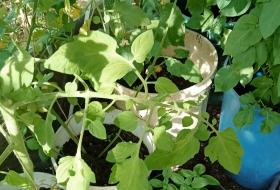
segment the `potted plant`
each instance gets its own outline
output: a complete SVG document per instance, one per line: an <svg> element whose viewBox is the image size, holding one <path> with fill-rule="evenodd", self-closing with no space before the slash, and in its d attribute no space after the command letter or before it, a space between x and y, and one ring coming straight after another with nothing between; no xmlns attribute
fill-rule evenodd
<svg viewBox="0 0 280 190"><path fill-rule="evenodd" d="M86 189L95 182L96 176L102 173L95 173L84 160L83 148L82 144L84 139L86 130L90 131L92 138L107 139L105 120L111 108L118 101L123 101L126 109L118 113L114 121L115 126L124 131L131 132L137 129L139 120L134 111L134 106L152 110L158 109L159 122L157 126L150 126L153 112L149 112L147 118L142 123L142 133L138 141L133 143L118 143L108 154L108 159L114 163L109 181L120 190L130 188L142 190L151 188L147 178L151 170L158 170L176 165L183 164L197 153L200 147L200 141L210 140L205 151L205 155L210 158L212 162L219 161L223 167L232 172L238 172L242 151L234 133L231 129L220 132L215 128L216 120L209 120L209 114L195 114L190 110L200 102L195 101L177 102L164 101L179 89L169 78L159 78L156 82L157 95L149 96L148 82L143 78L136 65L152 57L148 55L155 51L159 56L165 40L159 41L163 45L157 46L153 29L161 36L162 29L166 41L174 43L184 42L185 32L181 33L182 41L169 37L168 32L174 29L181 31L182 26L174 25L171 15L175 14L175 18L183 18L177 14L176 1L172 4L166 4L162 7L161 18L167 18L167 23L155 26L145 25L144 31L141 31L128 47L120 48L127 41L120 41L118 35L124 35L118 32L124 25L130 27L131 20L112 19L115 26L110 25L113 31L111 35L106 33L108 25L104 22L101 30L89 31L86 36L81 35L72 37L69 42L61 45L57 51L49 57L36 63L29 53L18 46L14 54L7 59L0 71L1 99L0 108L5 124L1 133L6 136L9 143L8 153L13 151L23 167L25 174L20 183L14 183L10 185L24 185L30 189L39 189L38 185L34 180L33 164L26 149L21 128L27 128L47 155L54 158L58 153L55 144L56 121L60 122L65 128L75 142L76 137L67 125L67 115L64 123L54 107L60 99L66 99L75 106L75 116L82 124L74 156L65 156L59 159L56 175L57 182L68 189ZM131 71L135 74L145 88L144 97L139 96L133 97L119 91L115 82L127 77ZM169 117L163 117L170 113L175 113L183 112L189 115L184 117L181 122L184 127L190 127L193 123L192 117L198 118L197 128L180 130L176 138L167 132L170 127ZM139 157L141 144L147 133L151 131L156 148L153 153L143 158ZM146 13L137 6L123 2L116 7L118 17L127 19L120 10L130 10L130 16ZM61 87L50 81L52 70L73 77L65 83ZM186 58L186 52L184 48L179 48L181 57ZM142 24L142 19L138 22L133 20L132 24L137 23L137 27ZM16 181L19 179L18 175L14 175L12 179ZM173 57L167 56L165 58L173 61ZM131 60L126 51L133 55ZM65 3L65 8L69 8L69 4ZM206 76L208 85L210 76ZM194 65L187 61L187 66ZM33 77L38 72L40 76ZM45 68L36 67L41 65ZM5 158L6 151L2 158ZM152 66L152 71L156 70Z"/></svg>
<svg viewBox="0 0 280 190"><path fill-rule="evenodd" d="M279 144L279 111L277 108L279 104L279 77L278 54L279 24L270 19L271 13L278 13L277 2L273 0L268 2L252 2L252 6L248 13L240 17L229 36L225 46L224 54L232 56L232 63L227 65L219 70L215 78L215 87L216 91L225 91L222 109L220 127L221 130L229 127L234 128L237 135L244 150L241 169L239 174L234 177L240 184L248 188L259 189L267 189L273 178L279 171L279 157L280 153L278 148ZM236 93L232 88L238 86Z"/></svg>

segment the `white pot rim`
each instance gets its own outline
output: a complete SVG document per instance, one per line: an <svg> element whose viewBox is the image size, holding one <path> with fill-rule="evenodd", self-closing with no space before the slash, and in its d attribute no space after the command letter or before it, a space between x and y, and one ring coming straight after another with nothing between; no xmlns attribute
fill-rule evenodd
<svg viewBox="0 0 280 190"><path fill-rule="evenodd" d="M191 94L195 95L200 94L212 84L212 79L217 67L218 63L218 57L217 52L215 48L211 42L205 37L198 33L187 29L185 34L190 34L197 37L196 38L202 43L206 44L211 50L211 56L215 57L214 58L214 61L210 63L213 65L213 69L208 73L206 77L204 77L202 81L187 88L181 90L177 92L170 94L167 100L180 101L185 99L187 97L182 94ZM137 92L136 91L130 88L124 86L118 83L117 84L117 89L125 94L134 94ZM143 92L138 92L137 96L141 97L145 97L145 93ZM149 93L150 97L154 97L158 94L156 93ZM186 40L185 45L187 42ZM195 94L192 93L195 92Z"/></svg>

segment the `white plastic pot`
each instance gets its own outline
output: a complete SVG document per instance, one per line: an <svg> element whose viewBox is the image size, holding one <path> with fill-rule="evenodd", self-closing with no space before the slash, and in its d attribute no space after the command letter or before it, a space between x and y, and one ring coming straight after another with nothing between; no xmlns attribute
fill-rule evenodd
<svg viewBox="0 0 280 190"><path fill-rule="evenodd" d="M153 142L152 135L152 134L148 132L144 132L144 122L139 120L137 129L132 133L139 138L144 134L143 142L147 148L149 153L151 153L155 150L155 146ZM62 127L60 127L55 134L55 143L56 147L61 148L62 148L64 144L70 140L70 137L66 130ZM68 124L69 129L71 130L74 135L79 135L81 131L82 126L82 122L77 123L74 117L70 117ZM118 113L123 112L121 111L116 109L108 113L106 113L104 123L107 124L113 124L114 119ZM116 186L109 186L105 187L97 186L90 186L89 190L117 190ZM56 160L52 159L55 168L57 167Z"/></svg>
<svg viewBox="0 0 280 190"><path fill-rule="evenodd" d="M216 50L212 44L206 38L199 34L193 31L187 30L185 37L185 49L189 51L189 59L193 61L193 63L197 65L200 71L203 78L201 82L180 91L176 93L171 94L165 101L173 101L178 102L192 100L196 101L202 96L206 97L204 101L196 108L191 110L192 113L198 114L202 111L206 111L206 106L207 104L209 91L212 83L212 79L217 68L218 58ZM183 128L181 120L184 117L188 115L185 113L181 113L178 115L173 115L172 123L172 127L169 131L172 135L176 136ZM143 92L137 92L131 89L118 84L117 87L117 93L128 95L134 97L137 93L137 97L145 97ZM151 110L141 110L137 107L133 109L140 118L146 119L148 114ZM158 121L157 110L154 110L152 114L151 123L152 126L156 126ZM174 47L170 47L161 52L167 56L171 56L175 55L174 51ZM197 119L193 117L193 124L188 128L194 128L197 124ZM117 102L117 105L121 110L124 106L122 102ZM157 95L154 93L150 93L149 96L152 97Z"/></svg>

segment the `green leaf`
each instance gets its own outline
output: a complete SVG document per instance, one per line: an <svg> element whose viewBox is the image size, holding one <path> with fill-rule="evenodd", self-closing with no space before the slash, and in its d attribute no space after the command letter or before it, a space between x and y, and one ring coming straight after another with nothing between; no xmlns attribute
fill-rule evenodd
<svg viewBox="0 0 280 190"><path fill-rule="evenodd" d="M192 125L193 124L193 120L192 117L188 116L186 116L182 119L182 123L183 127L188 127Z"/></svg>
<svg viewBox="0 0 280 190"><path fill-rule="evenodd" d="M126 59L116 53L117 44L115 40L110 36L106 34L99 31L92 31L89 36L83 37L79 37L75 40L66 44L62 45L51 57L45 61L44 66L49 69L59 72L72 75L76 74L77 75L84 76L90 79L94 82L94 86L96 90L99 90L100 83L107 86L112 86L116 80L121 78L130 71L133 70L132 69Z"/></svg>
<svg viewBox="0 0 280 190"><path fill-rule="evenodd" d="M160 6L160 14L159 12L160 18L160 27L156 30L155 34L157 35L155 41L159 41L163 38L165 27L169 27L164 44L164 47L167 47L169 45L182 45L184 41L185 32L185 28L184 24L185 20L180 10L176 5L173 12L172 11L173 6L172 2L167 4L163 6Z"/></svg>
<svg viewBox="0 0 280 190"><path fill-rule="evenodd" d="M162 127L156 127L153 131L153 139L157 149L167 151L171 151L173 149L174 145L173 138L172 140L172 135L166 132L166 130L165 126L160 126Z"/></svg>
<svg viewBox="0 0 280 190"><path fill-rule="evenodd" d="M187 7L191 14L194 15L200 15L204 10L205 4L206 6L206 1L204 0L188 0L187 3Z"/></svg>
<svg viewBox="0 0 280 190"><path fill-rule="evenodd" d="M280 25L280 21L277 19L270 19L272 18L276 18L280 17L280 11L279 13L280 5L278 0L271 0L270 2L264 3L263 4L259 20L260 23L259 24L260 30L262 35L265 39L272 35L275 31Z"/></svg>
<svg viewBox="0 0 280 190"><path fill-rule="evenodd" d="M251 0L217 0L218 3L217 4L221 10L220 10L222 15L228 17L234 17L239 16L247 12L250 7L251 3Z"/></svg>
<svg viewBox="0 0 280 190"><path fill-rule="evenodd" d="M16 172L12 170L9 170L9 171L6 175L4 180L10 185L12 186L24 188L28 188L29 187L30 189L30 181L25 177L20 175Z"/></svg>
<svg viewBox="0 0 280 190"><path fill-rule="evenodd" d="M239 71L233 68L235 67L229 66L225 67L224 67L220 69L219 69L215 76L215 91L218 92L222 91L226 91L232 88L237 85L240 79L240 74L237 72Z"/></svg>
<svg viewBox="0 0 280 190"><path fill-rule="evenodd" d="M250 47L250 48L240 54L233 57L233 67L237 68L235 69L240 69L247 68L251 66L255 63L256 59L256 48L254 47Z"/></svg>
<svg viewBox="0 0 280 190"><path fill-rule="evenodd" d="M174 142L174 147L173 149L169 151L165 151L156 149L153 153L146 157L145 162L149 170L161 170L167 167L175 166L176 165L180 165L184 163L192 158L198 153L200 145L198 139L194 138L194 132L192 131L186 130L182 130L178 135L175 141Z"/></svg>
<svg viewBox="0 0 280 190"><path fill-rule="evenodd" d="M116 170L112 172L114 175L115 179L119 182L117 186L118 190L125 190L129 189L138 190L149 189L150 185L148 180L149 172L143 160L139 159L139 158L134 156L126 160L121 163L116 164L116 167L112 167Z"/></svg>
<svg viewBox="0 0 280 190"><path fill-rule="evenodd" d="M20 117L21 119L34 134L38 142L42 147L45 153L48 154L50 153L54 146L54 131L51 124L54 118L53 117L49 117L50 120L48 121L44 121L41 117L41 116L35 113L31 112L29 112L22 114Z"/></svg>
<svg viewBox="0 0 280 190"><path fill-rule="evenodd" d="M88 120L89 124L87 126L88 131L89 129L90 134L99 139L104 140L107 138L106 129L103 124L99 119L97 119L93 121L92 120Z"/></svg>
<svg viewBox="0 0 280 190"><path fill-rule="evenodd" d="M194 166L196 167L193 168L193 170L198 176L204 174L206 171L206 169L204 165L202 164L198 164Z"/></svg>
<svg viewBox="0 0 280 190"><path fill-rule="evenodd" d="M178 173L172 173L171 177L170 177L173 182L178 185L183 185L184 183L184 177Z"/></svg>
<svg viewBox="0 0 280 190"><path fill-rule="evenodd" d="M148 182L150 183L152 187L157 188L161 188L163 186L163 182L158 179L152 179Z"/></svg>
<svg viewBox="0 0 280 190"><path fill-rule="evenodd" d="M31 138L26 141L26 146L29 148L27 149L33 150L37 150L41 147L40 146L35 138Z"/></svg>
<svg viewBox="0 0 280 190"><path fill-rule="evenodd" d="M280 113L273 111L270 109L262 109L260 113L265 117L265 118L261 125L261 131L264 133L268 133L272 132L275 127L280 124Z"/></svg>
<svg viewBox="0 0 280 190"><path fill-rule="evenodd" d="M0 80L1 94L5 94L10 92L13 90L17 90L21 88L22 87L28 87L31 83L33 79L34 67L34 59L25 51L18 48L16 52L8 59L5 62L5 64L0 71Z"/></svg>
<svg viewBox="0 0 280 190"><path fill-rule="evenodd" d="M215 178L209 175L202 175L203 178L207 180L208 185L220 185L220 182Z"/></svg>
<svg viewBox="0 0 280 190"><path fill-rule="evenodd" d="M74 93L78 90L78 86L76 82L69 82L65 84L65 92L70 95Z"/></svg>
<svg viewBox="0 0 280 190"><path fill-rule="evenodd" d="M240 82L243 86L247 85L252 80L254 73L254 69L251 65L251 67L244 68L240 70L240 78L241 76Z"/></svg>
<svg viewBox="0 0 280 190"><path fill-rule="evenodd" d="M147 56L152 49L154 42L154 37L153 32L152 30L148 30L142 33L138 36L136 38L133 42L131 47L131 51L134 57L135 61L139 63L143 63L145 60Z"/></svg>
<svg viewBox="0 0 280 190"><path fill-rule="evenodd" d="M226 7L230 4L232 0L216 0L217 2L217 6L220 8L218 9L222 9Z"/></svg>
<svg viewBox="0 0 280 190"><path fill-rule="evenodd" d="M273 81L272 79L265 76L261 76L263 77L258 77L254 79L251 83L252 87L253 86L257 88L253 91L253 95L257 98L261 99L268 102L270 100L272 93Z"/></svg>
<svg viewBox="0 0 280 190"><path fill-rule="evenodd" d="M167 67L167 71L173 75L179 77L181 77L191 82L197 83L202 81L202 77L199 69L192 61L188 60L183 64L179 61L173 58L168 58L165 63Z"/></svg>
<svg viewBox="0 0 280 190"><path fill-rule="evenodd" d="M227 128L227 129L218 133L217 136L210 138L209 142L205 149L204 154L205 152L205 156L209 157L212 163L216 161L217 161L227 170L235 174L237 174L240 170L241 162L241 158L243 154L243 151L241 146L233 129L229 128Z"/></svg>
<svg viewBox="0 0 280 190"><path fill-rule="evenodd" d="M247 93L243 95L240 96L240 102L243 104L254 104L258 102L256 101L254 95L250 92L248 93Z"/></svg>
<svg viewBox="0 0 280 190"><path fill-rule="evenodd" d="M104 113L102 105L101 103L97 101L92 101L94 102L90 102L88 106L87 117L90 120L95 121L93 120L98 120L98 119L102 121L103 121L103 120L105 116L105 111ZM77 113L81 116L84 114L81 113Z"/></svg>
<svg viewBox="0 0 280 190"><path fill-rule="evenodd" d="M165 94L169 94L174 93L179 91L178 87L169 79L165 77L159 77L155 83L155 89L157 93Z"/></svg>
<svg viewBox="0 0 280 190"><path fill-rule="evenodd" d="M240 128L244 126L244 125L248 125L252 123L254 117L254 113L252 109L248 108L244 109L243 109L238 112L234 117L233 121L236 127Z"/></svg>
<svg viewBox="0 0 280 190"><path fill-rule="evenodd" d="M211 134L209 130L208 131L208 126L204 124L200 124L197 126L197 130L195 134L195 137L201 141L205 141L208 140Z"/></svg>
<svg viewBox="0 0 280 190"><path fill-rule="evenodd" d="M263 41L262 41L256 45L256 62L258 66L259 69L267 60L268 56L268 51L266 45L267 44Z"/></svg>
<svg viewBox="0 0 280 190"><path fill-rule="evenodd" d="M151 23L150 22L150 21L145 13L140 7L132 5L131 3L125 1L119 2L121 1L116 1L115 4L114 10L119 14L122 21L128 28L140 26L145 26Z"/></svg>
<svg viewBox="0 0 280 190"><path fill-rule="evenodd" d="M57 183L62 184L67 182L67 189L72 189L70 190L79 189L84 189L84 190L88 189L90 182L94 183L96 182L94 173L93 173L89 167L84 161L84 160L71 156L67 156L60 159L58 167L56 171L56 175Z"/></svg>
<svg viewBox="0 0 280 190"><path fill-rule="evenodd" d="M192 188L199 189L207 186L208 184L208 180L202 177L195 177L192 182L191 184Z"/></svg>
<svg viewBox="0 0 280 190"><path fill-rule="evenodd" d="M126 131L133 132L137 127L138 123L138 119L132 111L124 111L120 113L115 117L114 124L121 129L125 130Z"/></svg>
<svg viewBox="0 0 280 190"><path fill-rule="evenodd" d="M136 153L137 151L137 144L129 142L120 142L122 143L118 143L113 149L109 151L107 155L106 160L113 163L120 163L124 161L126 159L130 157Z"/></svg>
<svg viewBox="0 0 280 190"><path fill-rule="evenodd" d="M249 48L249 47L258 43L262 38L262 36L259 30L258 25L258 17L257 17L253 15L243 15L238 21L235 25L234 29L233 30L230 34L227 40L225 47L225 54L234 56L239 54L243 52Z"/></svg>

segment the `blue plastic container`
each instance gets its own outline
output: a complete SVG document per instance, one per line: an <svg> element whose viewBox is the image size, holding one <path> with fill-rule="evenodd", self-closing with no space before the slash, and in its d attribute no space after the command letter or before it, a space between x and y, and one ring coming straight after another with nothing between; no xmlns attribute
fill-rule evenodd
<svg viewBox="0 0 280 190"><path fill-rule="evenodd" d="M260 115L258 110L255 111L253 123L249 126L245 126L240 129L236 128L233 123L233 119L235 115L239 110L241 106L239 100L239 96L233 89L224 93L222 105L222 109L220 119L220 130L223 130L229 127L234 129L243 148L244 152L240 173L237 175L232 175L233 179L238 183L243 186L250 189L261 190L268 190L270 185L272 182L275 175L280 172L280 124L274 129L272 133L266 134L261 133L260 128L261 121L265 118L261 115Z"/></svg>

